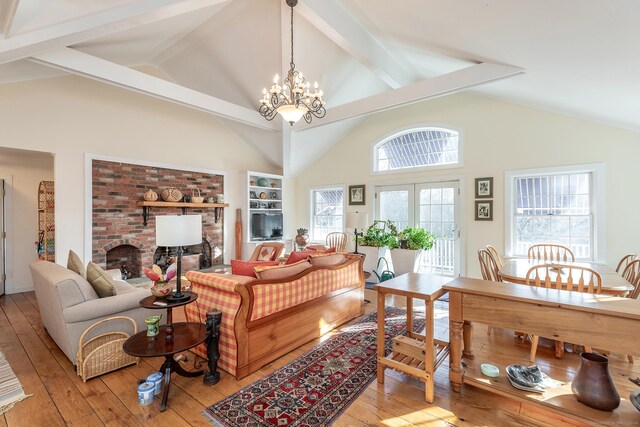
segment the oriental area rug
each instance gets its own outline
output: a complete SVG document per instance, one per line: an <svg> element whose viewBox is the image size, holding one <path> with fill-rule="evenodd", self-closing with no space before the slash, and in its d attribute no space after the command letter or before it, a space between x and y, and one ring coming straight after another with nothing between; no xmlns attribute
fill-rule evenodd
<svg viewBox="0 0 640 427"><path fill-rule="evenodd" d="M283 367L205 409L203 412L215 426L225 427L246 426L330 426L366 388L377 375L377 313L373 312L344 329ZM386 355L391 352L391 338L405 332L406 322L404 308L386 307L385 312L385 329ZM424 328L424 312L415 311L414 329L418 332Z"/></svg>

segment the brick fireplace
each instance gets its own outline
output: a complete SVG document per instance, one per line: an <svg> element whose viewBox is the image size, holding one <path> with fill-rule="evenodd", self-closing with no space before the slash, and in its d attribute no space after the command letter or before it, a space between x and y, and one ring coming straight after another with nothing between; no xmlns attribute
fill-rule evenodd
<svg viewBox="0 0 640 427"><path fill-rule="evenodd" d="M165 250L155 245L155 216L181 214L181 208L152 207L147 226L143 226L142 208L136 206L136 202L143 200L143 195L150 189L160 194L164 188L171 187L177 188L185 195L191 195L192 189L198 188L206 199L223 193L224 187L223 176L198 172L154 167L98 160L92 160L92 260L104 268L126 269L130 278L142 276L142 267L150 267ZM224 212L220 215L219 222L214 222L214 209L190 209L188 213L203 215L203 243L191 249L191 266L197 266L221 264L224 247Z"/></svg>

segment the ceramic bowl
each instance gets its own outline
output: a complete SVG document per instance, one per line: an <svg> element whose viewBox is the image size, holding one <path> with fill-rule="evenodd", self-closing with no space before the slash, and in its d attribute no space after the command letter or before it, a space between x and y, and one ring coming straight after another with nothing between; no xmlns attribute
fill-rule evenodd
<svg viewBox="0 0 640 427"><path fill-rule="evenodd" d="M171 284L165 282L164 284L160 284L156 283L150 288L151 290L152 295L160 299L167 297L172 291L173 287Z"/></svg>

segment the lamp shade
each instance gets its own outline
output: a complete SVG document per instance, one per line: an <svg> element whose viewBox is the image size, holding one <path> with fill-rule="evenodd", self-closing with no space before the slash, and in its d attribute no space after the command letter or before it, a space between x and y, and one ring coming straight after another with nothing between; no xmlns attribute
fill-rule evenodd
<svg viewBox="0 0 640 427"><path fill-rule="evenodd" d="M201 215L167 215L163 216L156 216L156 242L157 246L169 247L184 246L198 244L202 243L202 219Z"/></svg>
<svg viewBox="0 0 640 427"><path fill-rule="evenodd" d="M368 226L368 213L351 212L347 212L346 217L346 229L366 229Z"/></svg>

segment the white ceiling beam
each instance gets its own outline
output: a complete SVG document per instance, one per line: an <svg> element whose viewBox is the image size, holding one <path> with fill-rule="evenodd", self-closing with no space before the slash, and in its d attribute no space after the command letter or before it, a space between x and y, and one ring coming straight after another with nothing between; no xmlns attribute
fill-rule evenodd
<svg viewBox="0 0 640 427"><path fill-rule="evenodd" d="M18 6L20 0L3 0L0 4L0 32L5 38L9 37L10 32L15 16Z"/></svg>
<svg viewBox="0 0 640 427"><path fill-rule="evenodd" d="M67 21L44 28L21 34L0 41L0 64L26 58L48 50L64 47L107 35L203 9L230 0L143 0Z"/></svg>
<svg viewBox="0 0 640 427"><path fill-rule="evenodd" d="M391 54L387 48L356 19L347 11L343 5L336 0L305 0L296 6L295 11L297 12L332 41L367 67L393 89L412 84L416 79L401 63L401 59Z"/></svg>
<svg viewBox="0 0 640 427"><path fill-rule="evenodd" d="M256 110L252 110L229 102L126 67L96 57L70 48L62 48L38 54L29 59L34 62L88 78L192 108L220 117L232 120L259 128L274 131L279 130L276 124L263 119Z"/></svg>
<svg viewBox="0 0 640 427"><path fill-rule="evenodd" d="M325 118L313 122L304 126L300 130L308 129L342 120L367 114L375 113L413 103L450 94L495 81L515 76L526 72L523 68L513 66L488 63L483 63L400 88L392 90L328 109Z"/></svg>

